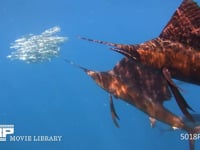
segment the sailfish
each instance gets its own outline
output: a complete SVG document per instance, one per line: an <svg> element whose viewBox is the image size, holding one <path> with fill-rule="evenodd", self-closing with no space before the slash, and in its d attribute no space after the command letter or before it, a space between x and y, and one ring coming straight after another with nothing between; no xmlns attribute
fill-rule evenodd
<svg viewBox="0 0 200 150"><path fill-rule="evenodd" d="M150 117L151 125L154 126L156 120L158 120L169 125L174 128L178 128L184 130L193 136L200 132L200 127L199 120L196 120L195 116L189 113L188 109L192 110L180 92L179 87L173 82L172 78L195 84L200 85L200 42L200 7L192 0L183 0L182 4L177 9L168 23L158 37L140 44L120 44L108 42L81 37L82 39L111 46L111 50L121 53L125 56L112 70L101 72L93 71L80 66L76 65L83 70L102 88L110 94L110 104L111 114L114 124L119 127L118 121L119 117L114 108L113 97L120 99L134 106L146 114ZM163 103L171 98L172 93L181 110L187 119L184 119L178 116L163 106ZM190 137L189 142L190 150L194 150L194 139ZM66 61L74 65L74 62Z"/></svg>
<svg viewBox="0 0 200 150"><path fill-rule="evenodd" d="M162 74L167 81L170 87L181 110L188 119L194 121L193 117L188 111L188 109L192 110L183 97L180 93L180 90L173 81L172 78L194 84L200 85L200 7L192 0L184 0L181 4L177 9L163 30L158 37L140 44L120 44L108 42L81 37L82 39L107 45L112 47L111 49L124 55L129 58L141 63L151 68L161 70Z"/></svg>
<svg viewBox="0 0 200 150"><path fill-rule="evenodd" d="M118 121L119 117L114 107L113 96L118 99L122 100L134 106L140 110L145 113L150 117L151 125L155 127L155 120L158 120L164 123L169 125L174 128L178 128L186 131L191 135L197 134L200 130L200 124L196 124L188 119L183 119L172 112L163 106L164 102L171 99L172 96L167 81L159 70L153 69L134 60L127 57L124 57L120 62L116 64L112 70L100 72L87 69L72 62L68 60L65 61L81 69L88 75L103 89L110 94L110 107L112 119L115 125L119 127ZM189 140L190 150L194 150L194 141L192 138Z"/></svg>

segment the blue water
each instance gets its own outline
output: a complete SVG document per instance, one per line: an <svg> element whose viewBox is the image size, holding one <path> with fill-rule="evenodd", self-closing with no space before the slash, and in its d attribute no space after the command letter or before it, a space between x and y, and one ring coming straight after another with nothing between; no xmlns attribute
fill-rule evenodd
<svg viewBox="0 0 200 150"><path fill-rule="evenodd" d="M109 107L109 94L104 91L100 88L85 74L81 70L69 65L63 61L64 57L90 69L97 70L110 70L122 57L120 54L110 51L108 47L80 40L77 36L83 36L91 38L120 43L139 43L157 37L181 2L181 0L160 1L160 0L149 1L145 0L103 0L99 1L89 0L14 0L1 0L0 13L1 18L0 29L1 36L0 53L0 99L1 103L0 116L0 124L15 124L15 131L14 135L48 135L60 135L63 137L61 142L0 142L1 149L8 150L42 150L46 149L51 150L107 150L111 149L116 150L131 150L136 149L147 150L157 150L180 149L188 150L188 141L180 141L180 132L169 132L161 133L158 128L152 129L149 123L148 117L137 109L120 101L116 100L115 103L116 110L120 117L120 129L116 128L111 119ZM9 48L11 42L24 35L31 33L38 34L56 25L60 26L62 30L59 35L69 37L69 40L61 46L61 56L52 60L52 62L48 62L37 64L28 64L18 61L11 61L5 57L12 51ZM179 86L184 89L184 96L196 112L200 112L199 103L199 87L180 82L177 82ZM173 100L165 104L174 112L181 114L175 102ZM196 149L200 148L200 142L196 141ZM169 128L160 123L160 127Z"/></svg>

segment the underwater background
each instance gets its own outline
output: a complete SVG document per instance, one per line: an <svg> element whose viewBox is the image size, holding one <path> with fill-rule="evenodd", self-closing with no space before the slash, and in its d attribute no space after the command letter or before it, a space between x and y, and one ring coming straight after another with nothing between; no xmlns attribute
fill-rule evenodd
<svg viewBox="0 0 200 150"><path fill-rule="evenodd" d="M155 128L151 128L148 116L134 107L119 100L114 101L116 110L120 118L120 128L116 128L111 119L109 103L109 94L97 86L94 81L81 70L66 63L63 59L68 59L89 69L100 71L106 71L111 69L123 56L112 51L106 46L82 40L78 38L80 36L112 42L119 43L140 43L149 40L158 36L176 9L181 4L181 0L172 0L166 1L156 0L152 1L144 0L101 0L99 1L89 0L1 0L0 11L1 22L0 27L1 38L0 47L0 100L1 104L0 113L0 124L15 124L15 131L14 135L47 136L52 136L57 135L62 136L61 142L27 142L23 141L15 142L0 142L1 149L8 150L37 150L41 150L45 149L52 150L106 150L110 149L119 150L131 150L136 149L147 150L157 150L180 149L189 150L188 141L180 141L180 134L184 131L171 131L170 127L161 123L157 123ZM59 26L61 29L60 36L65 36L69 38L65 43L61 45L61 52L60 57L54 59L50 62L28 64L22 61L11 61L5 57L11 53L10 44L11 43L22 36L30 33L39 34L45 30L54 26ZM196 113L200 113L199 91L200 87L178 81L177 85L184 89L183 94L187 101L194 109ZM179 115L182 115L178 107L173 98L165 104L170 110ZM196 149L200 148L200 142L196 141ZM200 5L200 0L196 1Z"/></svg>

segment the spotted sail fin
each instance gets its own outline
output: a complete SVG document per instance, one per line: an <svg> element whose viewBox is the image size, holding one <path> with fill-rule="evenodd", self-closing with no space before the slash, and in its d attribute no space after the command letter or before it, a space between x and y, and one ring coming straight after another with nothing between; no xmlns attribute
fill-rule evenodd
<svg viewBox="0 0 200 150"><path fill-rule="evenodd" d="M176 10L171 19L165 27L159 37L163 39L166 39L174 42L178 42L186 46L189 46L199 51L200 49L200 8L197 4L197 3L191 0L184 0L183 2L177 10Z"/></svg>

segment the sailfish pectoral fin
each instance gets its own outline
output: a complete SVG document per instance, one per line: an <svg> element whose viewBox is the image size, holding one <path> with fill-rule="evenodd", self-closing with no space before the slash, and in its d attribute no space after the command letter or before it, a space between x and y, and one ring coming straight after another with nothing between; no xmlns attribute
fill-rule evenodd
<svg viewBox="0 0 200 150"><path fill-rule="evenodd" d="M195 122L195 121L192 116L188 111L187 109L193 110L188 104L177 88L175 88L175 87L170 85L170 89L171 87L172 92L174 95L177 103L183 113L190 121Z"/></svg>
<svg viewBox="0 0 200 150"><path fill-rule="evenodd" d="M192 116L188 111L187 109L189 109L193 111L194 111L189 105L184 98L180 92L178 88L171 78L171 75L167 68L163 68L163 74L165 78L169 84L170 88L172 92L179 107L183 113L187 118L193 122L195 122Z"/></svg>
<svg viewBox="0 0 200 150"><path fill-rule="evenodd" d="M175 83L174 83L172 79L171 74L167 68L163 68L162 71L163 74L166 80L167 80L169 84L178 89L180 88L178 87L177 87Z"/></svg>
<svg viewBox="0 0 200 150"><path fill-rule="evenodd" d="M113 101L112 96L111 94L110 97L110 106L111 116L114 123L117 128L119 128L119 123L118 125L117 118L119 121L119 118L115 110Z"/></svg>

